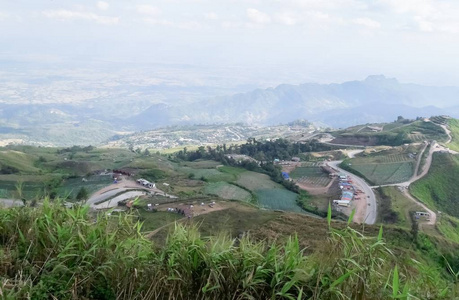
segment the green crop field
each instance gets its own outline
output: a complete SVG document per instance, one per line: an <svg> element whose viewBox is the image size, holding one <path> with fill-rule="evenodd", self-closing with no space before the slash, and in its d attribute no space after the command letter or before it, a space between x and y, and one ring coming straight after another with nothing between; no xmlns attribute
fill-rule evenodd
<svg viewBox="0 0 459 300"><path fill-rule="evenodd" d="M375 153L346 160L343 164L349 169L357 171L375 185L398 183L408 181L413 175L417 156L412 156L413 152L419 154L423 146L424 145L412 145L408 146L395 147Z"/></svg>
<svg viewBox="0 0 459 300"><path fill-rule="evenodd" d="M208 181L212 182L225 181L231 181L235 179L235 176L231 174L222 172L216 169L196 169L188 167L182 167L181 171L189 174L193 174L194 178L199 179L203 178Z"/></svg>
<svg viewBox="0 0 459 300"><path fill-rule="evenodd" d="M260 206L270 209L278 210L282 210L303 213L301 212L305 212L296 204L297 194L287 190L283 189L258 189L256 193Z"/></svg>
<svg viewBox="0 0 459 300"><path fill-rule="evenodd" d="M297 182L305 183L318 186L327 186L331 180L326 172L325 172L319 167L298 167L290 173L290 177L299 181Z"/></svg>
<svg viewBox="0 0 459 300"><path fill-rule="evenodd" d="M289 174L291 178L296 179L307 176L308 177L313 177L324 176L328 177L328 176L321 168L311 167L297 167Z"/></svg>
<svg viewBox="0 0 459 300"><path fill-rule="evenodd" d="M274 182L270 179L268 175L263 174L255 172L247 171L248 172L241 173L236 183L252 191L255 191L261 189L270 189L283 188L281 185Z"/></svg>
<svg viewBox="0 0 459 300"><path fill-rule="evenodd" d="M415 161L406 154L388 154L386 155L377 153L379 154L377 155L370 156L364 157L356 157L349 161L354 165L363 164L374 164L393 163L397 163L409 161Z"/></svg>
<svg viewBox="0 0 459 300"><path fill-rule="evenodd" d="M252 199L252 195L247 191L241 188L226 182L214 182L216 183L211 183L206 186L204 190L205 194L215 195L223 199L244 201L248 202Z"/></svg>
<svg viewBox="0 0 459 300"><path fill-rule="evenodd" d="M412 177L414 170L415 166L414 162L403 162L399 163L372 164L352 164L350 167L363 175L372 182L376 185L389 184L403 182L408 180Z"/></svg>
<svg viewBox="0 0 459 300"><path fill-rule="evenodd" d="M254 192L257 197L258 202L260 206L270 209L276 209L297 212L305 212L296 204L296 200L299 195L286 189L281 185L271 180L267 175L249 171L240 174L237 183L242 186Z"/></svg>
<svg viewBox="0 0 459 300"><path fill-rule="evenodd" d="M195 160L197 161L189 162L183 162L182 165L186 167L189 167L197 169L214 169L221 164L220 162L209 160Z"/></svg>

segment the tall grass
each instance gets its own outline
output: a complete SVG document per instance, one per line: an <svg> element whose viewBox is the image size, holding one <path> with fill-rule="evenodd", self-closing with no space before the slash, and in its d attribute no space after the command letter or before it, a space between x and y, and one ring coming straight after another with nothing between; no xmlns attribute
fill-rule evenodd
<svg viewBox="0 0 459 300"><path fill-rule="evenodd" d="M329 218L330 237L322 249L309 256L304 255L296 236L292 236L284 243L267 244L261 241L255 242L248 235L236 240L225 234L218 234L209 238L201 237L197 228L177 224L163 247L156 247L141 234L141 225L130 215L111 216L91 213L87 206L76 206L72 210L46 200L41 207L35 208L28 207L0 210L0 298L5 299L392 299L406 299L412 295L420 295L421 299L436 299L450 295L457 280L453 280L449 283L438 276L419 276L420 270L416 265L397 258L384 242L381 229L379 237L368 237L357 231L348 226L341 230L334 229ZM431 274L439 274L435 269Z"/></svg>

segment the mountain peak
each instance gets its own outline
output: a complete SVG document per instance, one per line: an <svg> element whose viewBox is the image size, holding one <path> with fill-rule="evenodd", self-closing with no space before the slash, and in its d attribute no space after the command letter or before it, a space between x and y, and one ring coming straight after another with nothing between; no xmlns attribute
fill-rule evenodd
<svg viewBox="0 0 459 300"><path fill-rule="evenodd" d="M386 82L397 83L398 85L398 80L395 78L387 78L385 75L381 74L379 75L371 75L367 77L364 81L367 83L377 83Z"/></svg>

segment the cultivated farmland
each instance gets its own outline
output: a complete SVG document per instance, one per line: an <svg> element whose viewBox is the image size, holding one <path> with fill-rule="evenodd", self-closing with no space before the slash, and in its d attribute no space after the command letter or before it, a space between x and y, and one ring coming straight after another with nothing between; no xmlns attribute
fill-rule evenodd
<svg viewBox="0 0 459 300"><path fill-rule="evenodd" d="M367 164L352 164L350 168L354 169L376 185L388 184L397 183L403 182L409 180L413 174L415 166L415 162L401 162L399 163Z"/></svg>
<svg viewBox="0 0 459 300"><path fill-rule="evenodd" d="M351 171L355 171L359 173L375 185L391 184L408 181L413 175L417 158L423 146L422 144L420 145L415 145L395 147L378 152L379 153L361 155L352 159L345 160L343 163L343 167Z"/></svg>
<svg viewBox="0 0 459 300"><path fill-rule="evenodd" d="M296 204L297 194L287 190L283 189L261 189L256 191L256 193L260 206L265 207L271 209L275 209L288 211L299 212L299 213L304 212L300 207Z"/></svg>
<svg viewBox="0 0 459 300"><path fill-rule="evenodd" d="M217 182L215 183L211 183L206 186L204 190L206 194L215 195L223 199L233 200L237 200L249 202L252 198L251 194L247 191L241 188L229 183L225 182Z"/></svg>
<svg viewBox="0 0 459 300"><path fill-rule="evenodd" d="M208 181L214 182L223 181L230 181L234 180L234 175L226 173L220 172L219 170L215 169L196 169L188 167L184 167L180 170L187 173L192 174L195 178L199 179L202 178Z"/></svg>
<svg viewBox="0 0 459 300"><path fill-rule="evenodd" d="M326 172L325 172L319 167L299 167L290 172L290 177L297 180L298 182L308 184L315 186L325 187L329 184L331 180Z"/></svg>
<svg viewBox="0 0 459 300"><path fill-rule="evenodd" d="M248 172L241 173L236 183L252 191L258 190L261 189L274 189L278 188L282 189L283 187L270 179L268 175L255 172L247 171Z"/></svg>
<svg viewBox="0 0 459 300"><path fill-rule="evenodd" d="M272 181L267 175L249 171L240 174L237 183L238 184L254 192L257 197L258 202L262 207L270 209L276 209L297 212L305 212L296 204L297 194L287 190L281 185Z"/></svg>

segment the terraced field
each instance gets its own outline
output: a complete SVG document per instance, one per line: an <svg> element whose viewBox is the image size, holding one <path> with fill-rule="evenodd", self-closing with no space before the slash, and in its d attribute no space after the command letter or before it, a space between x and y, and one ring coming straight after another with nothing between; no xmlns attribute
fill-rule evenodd
<svg viewBox="0 0 459 300"><path fill-rule="evenodd" d="M325 187L329 184L331 180L326 172L325 172L319 167L299 167L290 173L290 177L297 180L301 183L304 183L316 186L321 186Z"/></svg>
<svg viewBox="0 0 459 300"><path fill-rule="evenodd" d="M420 133L412 133L408 135L408 138L413 142L421 142L428 139L429 138L425 135Z"/></svg>
<svg viewBox="0 0 459 300"><path fill-rule="evenodd" d="M397 183L407 181L410 179L413 174L415 166L414 161L409 161L405 162L394 163L374 164L357 164L353 163L350 167L363 175L373 183L373 184L378 185Z"/></svg>
<svg viewBox="0 0 459 300"><path fill-rule="evenodd" d="M409 157L407 154L390 154L386 155L378 155L374 156L362 157L352 159L352 164L356 165L357 164L371 164L392 163L398 163L403 162L414 161L414 159Z"/></svg>

